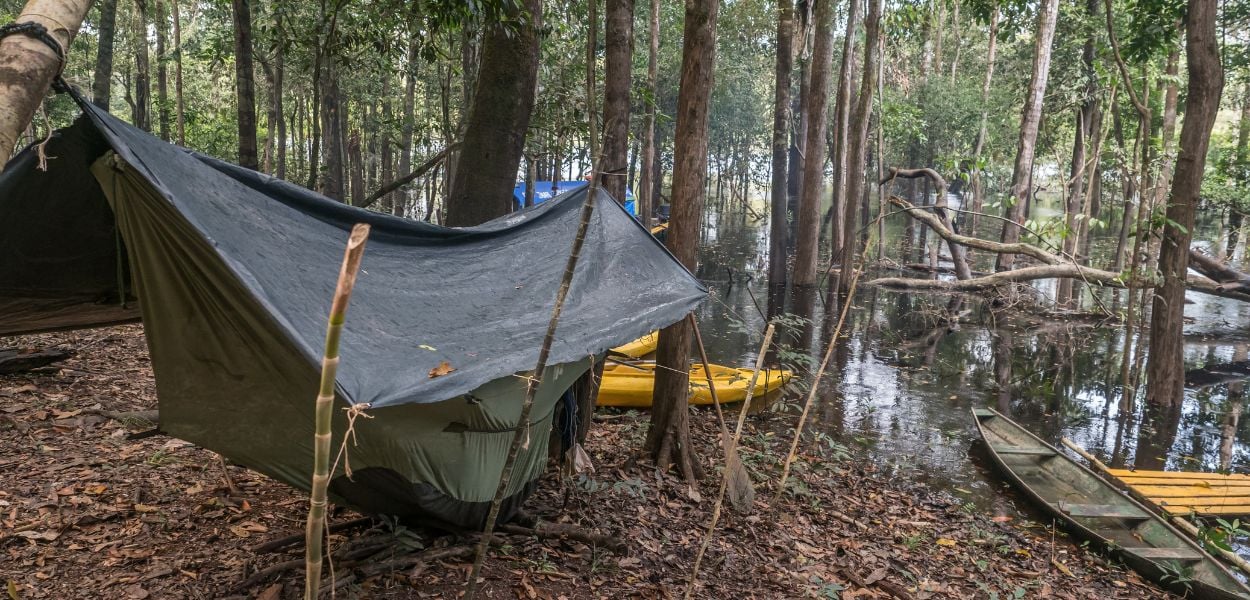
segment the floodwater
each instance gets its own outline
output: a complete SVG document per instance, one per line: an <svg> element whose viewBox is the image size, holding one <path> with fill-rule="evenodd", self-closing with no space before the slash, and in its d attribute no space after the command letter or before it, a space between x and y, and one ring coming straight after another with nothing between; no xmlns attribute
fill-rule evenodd
<svg viewBox="0 0 1250 600"><path fill-rule="evenodd" d="M984 510L1035 516L1015 495L1002 492L1002 481L975 447L976 434L969 410L973 407L994 407L1053 443L1068 436L1113 466L1173 470L1250 472L1250 415L1242 418L1250 376L1211 376L1187 388L1182 407L1165 415L1148 412L1140 396L1126 407L1119 397L1125 330L1119 321L1096 318L1086 292L1085 313L1065 319L1039 313L996 318L976 296L962 296L956 325L944 323L952 295L899 292L861 285L844 328L845 350L836 353L813 407L811 431L822 431L898 472L948 490ZM750 215L710 214L705 221L699 275L713 289L713 297L698 313L711 361L748 366L756 357L767 310L767 220L752 221ZM1186 308L1185 355L1187 370L1245 361L1250 343L1250 304L1192 293ZM820 299L815 299L808 332L780 336L797 351L783 355L799 377L810 382L827 337ZM921 262L918 256L902 261L897 250L901 221L889 224L887 254L898 262ZM1124 292L1103 291L1099 298L1114 313L1124 307ZM1091 252L1104 258L1114 246L1114 232L1107 232ZM803 312L803 302L790 298L787 313ZM1038 283L1040 296L1052 292L1045 283ZM1233 262L1245 266L1246 257L1238 255Z"/></svg>

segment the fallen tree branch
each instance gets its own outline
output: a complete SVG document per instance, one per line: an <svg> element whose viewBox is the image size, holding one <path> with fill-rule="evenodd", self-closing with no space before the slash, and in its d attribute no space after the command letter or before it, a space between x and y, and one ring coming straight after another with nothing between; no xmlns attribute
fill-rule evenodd
<svg viewBox="0 0 1250 600"><path fill-rule="evenodd" d="M87 409L83 411L86 414L96 415L120 422L127 425L155 424L159 424L159 410L115 411L111 411L96 409Z"/></svg>
<svg viewBox="0 0 1250 600"><path fill-rule="evenodd" d="M458 148L461 144L457 142L449 145L408 174L383 185L376 191L362 201L358 208L367 208L384 196L400 188L426 173L444 160L450 152Z"/></svg>
<svg viewBox="0 0 1250 600"><path fill-rule="evenodd" d="M925 177L932 181L937 189L934 207L936 214L935 220L953 235L957 229L949 214L946 198L948 185L944 178L934 170L929 168L913 169L903 169L892 166L880 184L884 184L896 178L916 178ZM949 248L957 279L963 280L972 279L971 269L967 261L965 251L958 241L953 240L949 237L945 237ZM935 216L928 213L924 213L928 216Z"/></svg>
<svg viewBox="0 0 1250 600"><path fill-rule="evenodd" d="M28 371L70 358L75 354L71 351L44 349L40 350L15 348L0 349L0 374L12 374Z"/></svg>
<svg viewBox="0 0 1250 600"><path fill-rule="evenodd" d="M1006 244L958 234L946 227L938 217L896 196L891 196L890 203L906 211L908 215L922 222L946 240L969 247L999 253L1010 253L1028 256L1045 264L956 281L891 277L879 278L866 283L886 288L964 292L978 291L1015 283L1057 278L1082 278L1088 283L1110 287L1135 289L1156 287L1157 282L1152 279L1127 280L1123 274L1082 266L1030 244L1021 242ZM1211 295L1250 302L1250 291L1237 291L1207 277L1191 275L1187 279L1187 289Z"/></svg>
<svg viewBox="0 0 1250 600"><path fill-rule="evenodd" d="M1191 248L1189 252L1190 262L1189 267L1219 284L1221 289L1234 292L1250 293L1250 274L1237 271L1218 259Z"/></svg>
<svg viewBox="0 0 1250 600"><path fill-rule="evenodd" d="M616 536L601 534L572 525L543 522L538 522L533 528L512 524L505 524L498 527L500 531L516 535L529 535L540 538L566 538L578 541L594 546L604 548L616 554L625 554L627 549L625 541Z"/></svg>

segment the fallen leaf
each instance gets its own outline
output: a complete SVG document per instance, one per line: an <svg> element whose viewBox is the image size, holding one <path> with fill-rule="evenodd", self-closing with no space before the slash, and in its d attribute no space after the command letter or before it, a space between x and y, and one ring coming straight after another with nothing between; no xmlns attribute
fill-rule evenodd
<svg viewBox="0 0 1250 600"><path fill-rule="evenodd" d="M134 504L134 511L141 513L149 513L156 512L159 510L156 506L144 504L140 504L136 503L138 504Z"/></svg>
<svg viewBox="0 0 1250 600"><path fill-rule="evenodd" d="M1008 522L1012 520L1012 517L1007 515L999 515L992 518L993 522Z"/></svg>
<svg viewBox="0 0 1250 600"><path fill-rule="evenodd" d="M1051 563L1063 573L1070 577L1075 577L1072 571L1065 565L1061 563L1056 560L1052 559Z"/></svg>
<svg viewBox="0 0 1250 600"><path fill-rule="evenodd" d="M431 379L446 375L456 370L455 368L450 365L448 361L442 361L438 366L430 370L428 375Z"/></svg>
<svg viewBox="0 0 1250 600"><path fill-rule="evenodd" d="M953 547L957 545L957 543L955 540L947 538L938 538L936 542L939 546Z"/></svg>
<svg viewBox="0 0 1250 600"><path fill-rule="evenodd" d="M42 532L34 531L23 531L15 534L16 536L31 540L50 541L56 540L60 534L54 531L46 531Z"/></svg>
<svg viewBox="0 0 1250 600"><path fill-rule="evenodd" d="M437 349L433 347L425 344L422 344L418 346L418 347L425 350L433 352Z"/></svg>
<svg viewBox="0 0 1250 600"><path fill-rule="evenodd" d="M264 590L256 597L256 600L277 600L280 598L280 594L283 589L283 584L279 583L275 583Z"/></svg>
<svg viewBox="0 0 1250 600"><path fill-rule="evenodd" d="M18 590L17 586L15 582L11 580L7 580L7 592L10 600L19 600Z"/></svg>

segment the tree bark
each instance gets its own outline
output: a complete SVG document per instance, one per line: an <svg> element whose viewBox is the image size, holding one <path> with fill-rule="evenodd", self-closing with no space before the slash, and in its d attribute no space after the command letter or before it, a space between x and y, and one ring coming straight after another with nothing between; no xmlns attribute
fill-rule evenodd
<svg viewBox="0 0 1250 600"><path fill-rule="evenodd" d="M405 82L398 168L398 173L406 173L410 172L413 150L413 141L415 125L415 90L417 75L417 68L419 57L419 40L416 34L412 34L409 45L405 67ZM392 206L393 214L402 216L409 202L410 194L406 192L400 192L392 195Z"/></svg>
<svg viewBox="0 0 1250 600"><path fill-rule="evenodd" d="M236 94L238 121L238 161L240 166L255 170L259 169L257 145L257 130L252 37L252 25L250 7L251 0L232 0L232 9L234 21L234 42L236 77Z"/></svg>
<svg viewBox="0 0 1250 600"><path fill-rule="evenodd" d="M1248 78L1243 87L1236 149L1234 158L1238 174L1238 180L1244 188L1250 185L1250 79ZM1229 209L1228 230L1228 237L1225 252L1225 260L1231 260L1234 256L1243 224L1244 216L1235 202Z"/></svg>
<svg viewBox="0 0 1250 600"><path fill-rule="evenodd" d="M92 87L92 93L93 103L107 111L109 106L114 55L114 48L116 24L117 0L102 0L99 4L100 20L98 24L98 47Z"/></svg>
<svg viewBox="0 0 1250 600"><path fill-rule="evenodd" d="M847 155L844 167L847 192L843 200L841 265L837 287L840 296L844 297L849 293L854 269L852 265L859 239L855 234L860 197L865 193L865 170L868 141L868 130L872 112L872 104L877 85L879 53L881 44L880 25L882 14L882 0L868 0L868 9L865 21L865 45L863 74L854 112L849 124L851 130L845 144ZM944 207L946 202L944 185L938 189L937 205ZM967 269L960 254L956 263L956 269Z"/></svg>
<svg viewBox="0 0 1250 600"><path fill-rule="evenodd" d="M599 160L600 150L598 141L597 104L597 78L596 73L597 61L598 7L600 0L587 0L587 29L585 88L585 108L590 121L588 129L589 161L592 166Z"/></svg>
<svg viewBox="0 0 1250 600"><path fill-rule="evenodd" d="M150 72L149 55L147 39L147 0L135 0L135 9L132 18L132 34L134 38L135 50L134 104L132 108L132 121L135 126L146 131L150 131Z"/></svg>
<svg viewBox="0 0 1250 600"><path fill-rule="evenodd" d="M33 37L22 35L13 35L0 39L0 171L8 161L20 134L29 124L60 68L59 60L55 51ZM30 0L13 23L39 23L65 48L69 48L90 6L90 0Z"/></svg>
<svg viewBox="0 0 1250 600"><path fill-rule="evenodd" d="M656 172L657 153L656 144L656 124L659 39L660 0L650 0L649 29L649 45L647 75L648 98L644 116L642 161L639 188L636 195L639 214L644 226L650 227L652 215L656 205L653 180ZM559 169L557 165L553 181L559 181ZM791 0L782 0L784 4Z"/></svg>
<svg viewBox="0 0 1250 600"><path fill-rule="evenodd" d="M781 302L771 301L769 308L770 316L782 313L787 273L789 219L788 200L788 165L791 93L793 62L794 11L793 0L778 0L777 7L778 16L776 36L776 58L772 141L770 211L769 286L775 290L781 290Z"/></svg>
<svg viewBox="0 0 1250 600"><path fill-rule="evenodd" d="M830 244L833 262L844 261L843 248L845 205L851 197L847 188L848 176L848 136L852 99L851 91L854 74L857 26L860 19L860 0L850 0L839 71L838 85L835 99L833 145L831 160L833 169L833 195L826 222L831 227L832 233Z"/></svg>
<svg viewBox="0 0 1250 600"><path fill-rule="evenodd" d="M174 43L175 73L175 118L177 141L179 145L185 146L185 109L183 89L183 71L181 37L181 22L179 0L170 0L172 11Z"/></svg>
<svg viewBox="0 0 1250 600"><path fill-rule="evenodd" d="M1010 205L1005 211L1006 220L1002 228L1001 239L1004 243L1014 243L1020 239L1020 229L1026 217L1025 204L1031 193L1032 174L1036 142L1051 60L1051 47L1056 25L1058 9L1058 0L1043 0L1038 18L1031 77L1021 120L1020 132L1010 191ZM1014 254L1000 254L997 259L996 267L999 271L1011 269L1014 265Z"/></svg>
<svg viewBox="0 0 1250 600"><path fill-rule="evenodd" d="M276 119L275 160L274 175L280 179L286 179L287 137L287 125L284 110L283 96L285 81L285 52L282 41L283 31L279 23L277 30L278 41L274 45L273 72L274 73L271 92L272 98L272 107L271 118Z"/></svg>
<svg viewBox="0 0 1250 600"><path fill-rule="evenodd" d="M538 32L542 14L542 0L525 0L524 9L529 15L518 32L510 32L501 25L493 25L485 32L478 80L464 135L464 141L447 204L447 223L450 227L475 225L508 213L513 205L512 193L524 146L524 141L534 104L539 54ZM519 17L519 10L513 8L511 17Z"/></svg>
<svg viewBox="0 0 1250 600"><path fill-rule="evenodd" d="M630 106L631 71L633 48L633 22L634 0L607 0L605 31L606 59L603 114L604 129L603 146L603 156L600 167L603 171L601 182L604 188L619 203L625 203Z"/></svg>
<svg viewBox="0 0 1250 600"><path fill-rule="evenodd" d="M793 273L794 285L809 286L816 283L819 254L820 203L826 154L827 113L829 94L829 83L832 66L832 36L833 0L820 0L814 8L815 36L810 67L810 79L808 95L805 99L807 120L805 148L806 154L803 160L801 190L798 219L796 258Z"/></svg>
<svg viewBox="0 0 1250 600"><path fill-rule="evenodd" d="M167 32L168 20L165 4L165 0L155 0L155 24L157 68L157 96L158 132L161 139L168 142L171 138L170 129L170 113L168 99L168 69L166 60L168 48Z"/></svg>
<svg viewBox="0 0 1250 600"><path fill-rule="evenodd" d="M321 88L321 111L324 163L324 174L322 179L321 190L324 195L341 202L346 199L345 164L345 143L343 127L342 110L337 74L338 70L335 57L327 55L324 59Z"/></svg>
<svg viewBox="0 0 1250 600"><path fill-rule="evenodd" d="M1189 0L1186 27L1186 56L1188 71L1188 91L1178 157L1168 205L1159 258L1159 268L1163 283L1156 291L1152 305L1150 344L1148 362L1147 403L1178 407L1184 398L1183 313L1190 244L1212 128L1218 111L1224 80L1215 25L1218 7L1215 0Z"/></svg>
<svg viewBox="0 0 1250 600"><path fill-rule="evenodd" d="M1000 17L1000 10L996 0L993 5L989 26L986 61L986 73L982 83L981 98L982 108L978 132L974 142L972 156L976 163L973 168L972 185L973 199L968 231L974 237L978 235L979 215L982 209L984 197L983 165L986 161L982 158L988 133L988 120L989 100L995 67L997 47L998 24Z"/></svg>
<svg viewBox="0 0 1250 600"><path fill-rule="evenodd" d="M715 65L716 21L719 0L686 0L683 53L675 128L672 214L666 244L675 257L694 273L697 265L697 248L706 180L709 102ZM698 477L688 431L689 358L691 351L692 333L689 321L683 320L661 331L657 353L657 363L651 423L645 446L660 468L667 469L676 462L688 482Z"/></svg>

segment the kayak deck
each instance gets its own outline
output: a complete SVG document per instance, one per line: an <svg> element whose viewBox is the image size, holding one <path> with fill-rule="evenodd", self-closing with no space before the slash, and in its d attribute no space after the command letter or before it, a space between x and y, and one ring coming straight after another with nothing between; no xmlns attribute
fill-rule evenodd
<svg viewBox="0 0 1250 600"><path fill-rule="evenodd" d="M642 408L650 407L652 403L656 366L654 362L632 363L609 363L605 367L599 390L597 406L606 406ZM745 399L753 373L752 369L737 368L711 364L712 376L718 398L721 403L741 402ZM790 381L792 372L780 369L760 370L753 395L760 397L777 390ZM711 405L713 401L702 365L695 365L690 372L690 405Z"/></svg>

